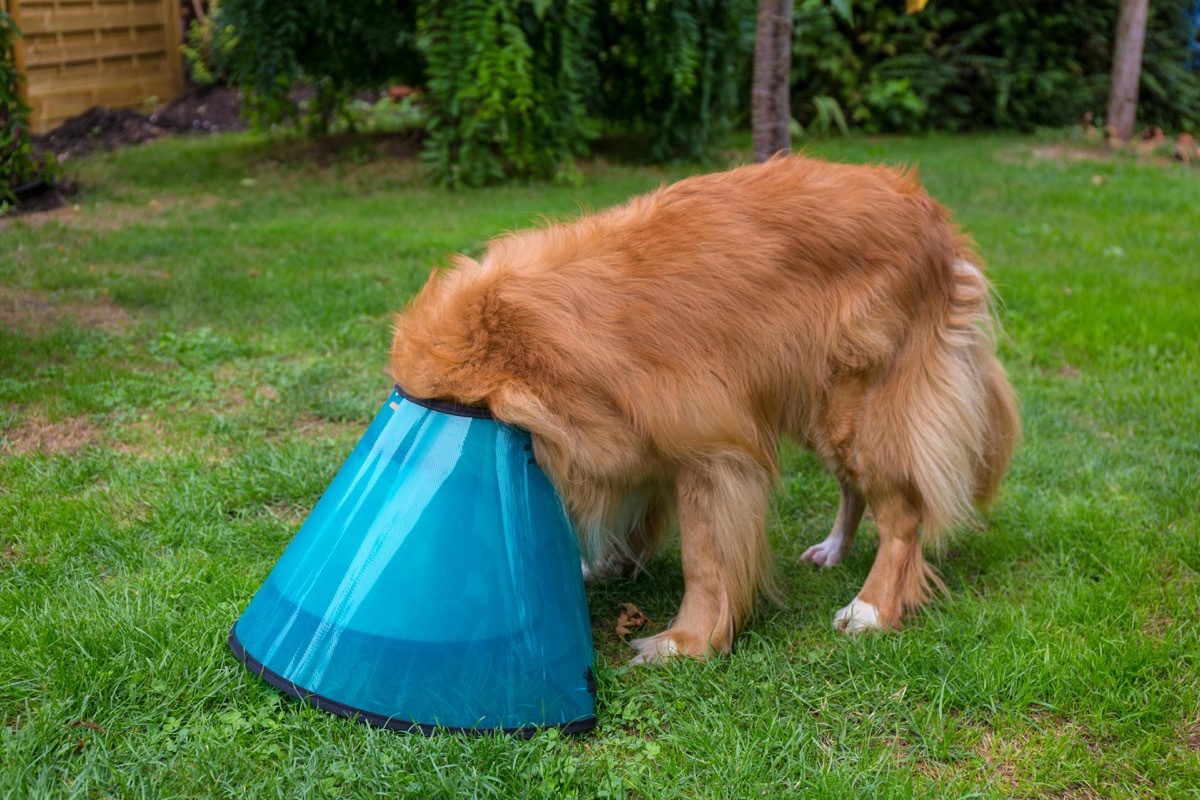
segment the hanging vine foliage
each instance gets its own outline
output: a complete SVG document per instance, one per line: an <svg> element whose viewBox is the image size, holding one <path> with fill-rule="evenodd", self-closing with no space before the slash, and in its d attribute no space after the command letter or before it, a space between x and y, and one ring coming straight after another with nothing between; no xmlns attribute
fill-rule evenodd
<svg viewBox="0 0 1200 800"><path fill-rule="evenodd" d="M598 134L618 134L646 161L709 158L727 143L730 131L746 122L757 3L753 0L422 0L412 3L378 0L221 0L214 26L226 36L213 68L244 89L256 121L266 125L299 116L288 95L299 80L316 90L301 120L312 132L326 131L345 115L348 98L357 90L401 83L424 88L422 113L427 133L423 158L437 180L451 186L473 186L512 178L571 179L579 175L574 160L588 151ZM1108 90L1117 0L1053 2L1034 0L999 5L978 0L930 4L918 15L905 14L922 0L795 0L790 107L795 121L809 132L857 129L873 132L1059 126L1076 123L1087 111L1102 113ZM1171 129L1194 127L1200 119L1200 75L1187 72L1182 0L1153 6L1142 76L1141 119Z"/></svg>
<svg viewBox="0 0 1200 800"><path fill-rule="evenodd" d="M428 133L423 158L437 179L448 185L474 186L514 177L573 179L578 173L574 159L587 151L603 118L646 140L645 156L654 161L707 156L724 143L738 115L753 38L753 0L684 0L668 3L640 0L430 0L409 4L368 0L222 0L213 26L232 32L232 44L216 67L246 91L248 104L259 124L272 124L299 116L288 94L298 80L315 87L304 121L312 132L327 130L342 114L352 91L396 81L425 88Z"/></svg>
<svg viewBox="0 0 1200 800"><path fill-rule="evenodd" d="M754 0L680 0L674 3L651 0L614 0L598 4L597 27L599 35L598 68L602 78L593 108L598 115L644 138L646 157L652 161L707 158L728 139L729 132L748 112L747 102L756 9Z"/></svg>
<svg viewBox="0 0 1200 800"><path fill-rule="evenodd" d="M421 10L419 43L427 66L426 83L430 107L429 138L422 158L446 184L475 186L516 175L538 178L571 177L575 170L573 157L586 151L585 92L592 76L588 37L592 4L586 0L555 2L474 1L470 2L430 2Z"/></svg>

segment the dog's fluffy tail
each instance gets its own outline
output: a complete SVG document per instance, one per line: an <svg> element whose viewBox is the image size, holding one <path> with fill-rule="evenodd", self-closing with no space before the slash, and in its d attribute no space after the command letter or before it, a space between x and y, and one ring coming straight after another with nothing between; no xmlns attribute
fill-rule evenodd
<svg viewBox="0 0 1200 800"><path fill-rule="evenodd" d="M1017 442L1020 427L1015 398L1003 370L994 355L994 324L990 310L990 286L970 254L963 252L954 263L944 314L931 326L914 333L900 358L899 401L893 408L906 417L897 427L907 440L901 445L908 464L908 478L920 499L925 540L936 544L941 535L969 518L975 507L993 499Z"/></svg>

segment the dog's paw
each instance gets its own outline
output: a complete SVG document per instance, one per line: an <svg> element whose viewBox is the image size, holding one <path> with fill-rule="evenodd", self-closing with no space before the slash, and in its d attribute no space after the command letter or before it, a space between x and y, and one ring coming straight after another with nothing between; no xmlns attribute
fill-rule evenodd
<svg viewBox="0 0 1200 800"><path fill-rule="evenodd" d="M665 632L654 636L630 641L630 645L637 651L637 655L630 661L630 665L639 665L660 664L671 658L681 654L680 648L669 632Z"/></svg>
<svg viewBox="0 0 1200 800"><path fill-rule="evenodd" d="M846 549L842 544L842 540L831 536L819 543L808 548L801 556L801 562L809 562L822 567L832 567L841 562Z"/></svg>
<svg viewBox="0 0 1200 800"><path fill-rule="evenodd" d="M850 604L836 612L834 616L834 628L839 632L850 634L855 634L882 629L878 610L874 605L855 598Z"/></svg>

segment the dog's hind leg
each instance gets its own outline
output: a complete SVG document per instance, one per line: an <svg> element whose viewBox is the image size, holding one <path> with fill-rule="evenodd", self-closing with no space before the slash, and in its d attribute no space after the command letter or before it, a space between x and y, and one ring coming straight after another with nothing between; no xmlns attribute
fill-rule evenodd
<svg viewBox="0 0 1200 800"><path fill-rule="evenodd" d="M705 658L710 651L728 652L739 629L751 614L759 590L771 585L771 561L765 526L765 515L770 484L769 472L747 456L725 455L695 466L685 467L677 476L677 512L680 528L682 563L685 586L681 608L669 628L659 635L631 642L638 652L632 663L654 663L676 654Z"/></svg>
<svg viewBox="0 0 1200 800"><path fill-rule="evenodd" d="M875 629L892 629L897 627L904 613L926 603L935 587L944 590L944 586L924 558L918 533L921 517L917 502L907 493L893 487L882 492L868 494L879 531L879 546L875 561L864 585L852 602L834 615L835 630L848 633L857 633Z"/></svg>
<svg viewBox="0 0 1200 800"><path fill-rule="evenodd" d="M808 548L801 556L801 561L808 562L825 567L832 567L839 563L852 546L866 505L861 493L846 478L839 478L841 494L837 516L831 533L825 540Z"/></svg>

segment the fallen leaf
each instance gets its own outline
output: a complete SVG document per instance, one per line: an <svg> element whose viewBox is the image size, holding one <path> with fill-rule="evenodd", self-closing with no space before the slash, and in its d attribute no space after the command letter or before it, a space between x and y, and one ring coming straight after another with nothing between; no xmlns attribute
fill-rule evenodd
<svg viewBox="0 0 1200 800"><path fill-rule="evenodd" d="M75 728L86 728L101 733L107 733L107 730L95 722L88 720L82 720L69 723L68 727Z"/></svg>
<svg viewBox="0 0 1200 800"><path fill-rule="evenodd" d="M636 629L644 628L649 622L648 617L635 605L631 603L623 603L618 606L619 615L615 630L619 636L626 636Z"/></svg>

